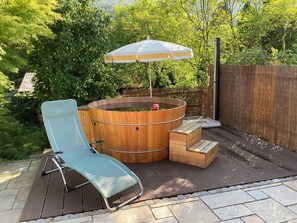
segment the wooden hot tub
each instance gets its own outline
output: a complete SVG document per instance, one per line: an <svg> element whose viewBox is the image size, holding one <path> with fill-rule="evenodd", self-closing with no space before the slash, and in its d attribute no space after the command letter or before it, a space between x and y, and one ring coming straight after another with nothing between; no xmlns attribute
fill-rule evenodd
<svg viewBox="0 0 297 223"><path fill-rule="evenodd" d="M95 138L105 140L102 144L102 148L98 148L100 152L111 156L123 162L130 163L159 161L168 158L169 136L169 130L177 127L182 124L185 113L186 103L181 100L169 98L155 97L122 97L112 99L95 101L89 104L88 107L92 120ZM111 109L126 107L136 107L141 106L150 107L155 103L159 104L161 110L155 111L116 111Z"/></svg>

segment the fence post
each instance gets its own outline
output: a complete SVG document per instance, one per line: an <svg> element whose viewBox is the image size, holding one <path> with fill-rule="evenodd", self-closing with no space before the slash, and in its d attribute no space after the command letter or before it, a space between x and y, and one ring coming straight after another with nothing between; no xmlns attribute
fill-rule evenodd
<svg viewBox="0 0 297 223"><path fill-rule="evenodd" d="M214 68L214 106L214 115L213 119L218 120L219 120L219 101L220 93L219 95L220 90L219 86L220 86L220 49L220 38L216 38L215 41L215 49Z"/></svg>

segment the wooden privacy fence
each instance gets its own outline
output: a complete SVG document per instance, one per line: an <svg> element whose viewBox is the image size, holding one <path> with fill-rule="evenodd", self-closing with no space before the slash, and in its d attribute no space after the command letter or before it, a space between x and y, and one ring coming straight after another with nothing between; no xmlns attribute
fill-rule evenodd
<svg viewBox="0 0 297 223"><path fill-rule="evenodd" d="M297 66L285 66L281 65L275 66L258 66L252 65L246 66L222 65L220 75L220 119L222 123L265 139L276 144L288 148L293 151L297 152Z"/></svg>
<svg viewBox="0 0 297 223"><path fill-rule="evenodd" d="M183 100L187 103L186 108L186 116L203 116L212 117L212 90L207 87L180 87L176 88L153 88L153 97L168 97L175 98ZM149 96L149 89L126 89L122 90L121 94L123 97L134 96Z"/></svg>

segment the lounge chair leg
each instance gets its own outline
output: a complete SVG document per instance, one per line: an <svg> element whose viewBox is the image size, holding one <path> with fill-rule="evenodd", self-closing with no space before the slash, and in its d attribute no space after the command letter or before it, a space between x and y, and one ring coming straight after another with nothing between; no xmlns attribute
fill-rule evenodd
<svg viewBox="0 0 297 223"><path fill-rule="evenodd" d="M85 182L75 186L74 188L76 189L80 187L84 186L90 183L90 181L86 181L88 182Z"/></svg>
<svg viewBox="0 0 297 223"><path fill-rule="evenodd" d="M69 192L78 188L86 185L90 183L88 180L87 182L85 182L81 184L77 185L73 187L63 184L65 185L65 187L66 189L67 187L66 192Z"/></svg>
<svg viewBox="0 0 297 223"><path fill-rule="evenodd" d="M140 197L143 193L143 187L140 181L139 184L141 190L139 194L133 197L126 201L115 207L110 207L108 200L105 197L104 200L107 207L110 211L114 211L120 208L136 199Z"/></svg>
<svg viewBox="0 0 297 223"><path fill-rule="evenodd" d="M47 172L45 170L49 157L47 155L45 163L43 167L41 175L43 176L47 174Z"/></svg>
<svg viewBox="0 0 297 223"><path fill-rule="evenodd" d="M42 170L41 175L44 176L51 173L55 172L59 170L58 168L52 170L46 171L45 170L47 164L49 159L49 156L53 157L54 155L53 154L49 154L46 158L46 160ZM63 169L65 167L62 166L61 168Z"/></svg>
<svg viewBox="0 0 297 223"><path fill-rule="evenodd" d="M54 156L52 159L52 160L57 167L58 170L60 171L64 185L66 191L67 193L70 189L71 190L67 185L63 170L61 169L63 169L59 164L55 158Z"/></svg>
<svg viewBox="0 0 297 223"><path fill-rule="evenodd" d="M42 176L55 172L59 170L59 168L57 168L52 170L46 171L42 171ZM64 169L63 165L61 168Z"/></svg>

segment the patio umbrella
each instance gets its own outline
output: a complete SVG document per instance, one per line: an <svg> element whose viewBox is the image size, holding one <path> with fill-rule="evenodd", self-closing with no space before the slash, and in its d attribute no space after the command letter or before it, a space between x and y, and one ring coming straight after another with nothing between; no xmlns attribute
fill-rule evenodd
<svg viewBox="0 0 297 223"><path fill-rule="evenodd" d="M192 49L176 44L168 42L149 39L127 45L108 53L104 57L105 63L131 63L139 61L140 62L147 62L160 61L169 59L174 60L178 60L192 58L193 54ZM150 70L150 66L149 64L148 69L150 81L150 95L152 98L152 87Z"/></svg>

